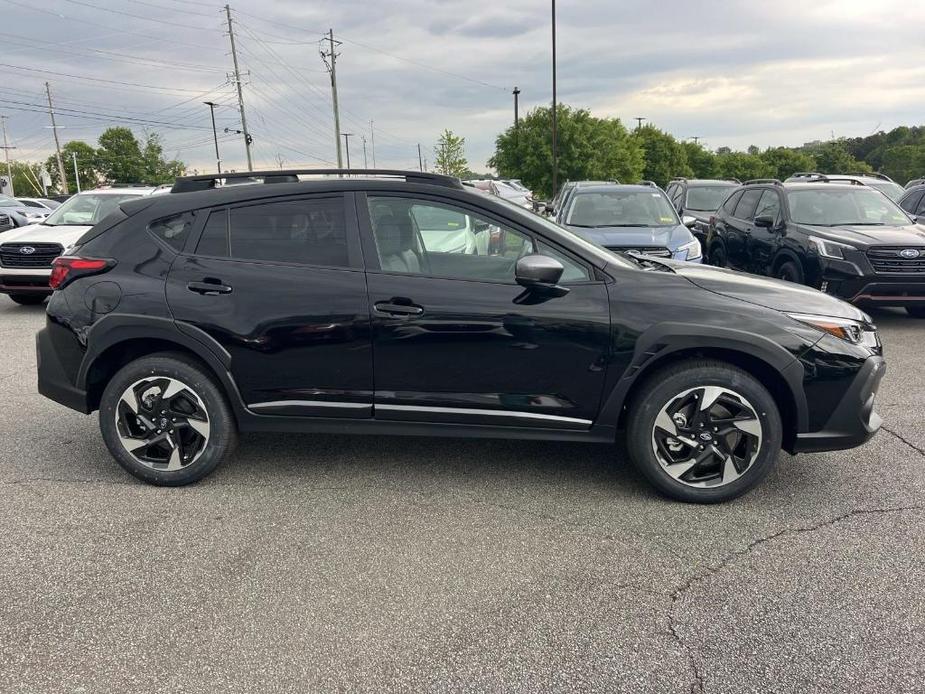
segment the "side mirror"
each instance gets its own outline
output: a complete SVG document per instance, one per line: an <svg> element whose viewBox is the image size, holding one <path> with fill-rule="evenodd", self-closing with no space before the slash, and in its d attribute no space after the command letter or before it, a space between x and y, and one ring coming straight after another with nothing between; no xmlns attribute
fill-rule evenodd
<svg viewBox="0 0 925 694"><path fill-rule="evenodd" d="M683 225L688 228L692 228L698 221L696 217L689 215L683 215L681 218Z"/></svg>
<svg viewBox="0 0 925 694"><path fill-rule="evenodd" d="M774 226L775 221L775 217L771 215L760 215L754 218L754 225L758 227L771 228Z"/></svg>
<svg viewBox="0 0 925 694"><path fill-rule="evenodd" d="M532 254L521 257L517 262L515 268L515 282L528 289L549 290L567 292L564 288L559 287L558 283L564 271L564 267L561 262L551 257L539 254Z"/></svg>

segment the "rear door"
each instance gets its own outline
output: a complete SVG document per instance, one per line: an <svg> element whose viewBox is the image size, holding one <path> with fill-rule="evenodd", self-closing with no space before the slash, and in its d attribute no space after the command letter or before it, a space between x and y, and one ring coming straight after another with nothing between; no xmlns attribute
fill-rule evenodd
<svg viewBox="0 0 925 694"><path fill-rule="evenodd" d="M167 299L176 320L200 328L220 343L231 355L231 371L246 405L257 414L339 417L370 417L372 412L372 360L366 290L352 194L304 195L201 210L198 229L172 267L167 280Z"/></svg>
<svg viewBox="0 0 925 694"><path fill-rule="evenodd" d="M587 429L598 413L609 351L610 316L607 286L585 262L543 241L524 228L499 219L475 207L436 195L377 194L358 198L372 316L375 369L375 418L451 423L573 429ZM566 267L561 283L570 290L563 296L541 296L526 291L513 280L517 258L534 251L557 258Z"/></svg>
<svg viewBox="0 0 925 694"><path fill-rule="evenodd" d="M726 231L725 235L727 256L730 267L742 270L747 270L749 266L748 243L753 227L753 217L758 202L764 190L757 187L757 189L746 189L738 202L732 215L726 218Z"/></svg>

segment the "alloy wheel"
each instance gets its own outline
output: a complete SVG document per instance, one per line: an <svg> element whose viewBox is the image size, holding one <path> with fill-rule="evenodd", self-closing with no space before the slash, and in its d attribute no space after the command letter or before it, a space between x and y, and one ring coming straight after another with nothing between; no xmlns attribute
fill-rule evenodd
<svg viewBox="0 0 925 694"><path fill-rule="evenodd" d="M730 389L717 386L704 386L689 389L672 398L659 412L652 430L652 445L656 458L664 471L676 481L692 487L716 487L730 484L747 472L758 456L762 441L762 426L755 409L744 397Z"/></svg>
<svg viewBox="0 0 925 694"><path fill-rule="evenodd" d="M136 381L122 393L115 410L116 429L122 446L139 463L154 470L173 471L182 469L195 462L207 447L210 434L210 420L203 401L190 386L175 378L155 376Z"/></svg>

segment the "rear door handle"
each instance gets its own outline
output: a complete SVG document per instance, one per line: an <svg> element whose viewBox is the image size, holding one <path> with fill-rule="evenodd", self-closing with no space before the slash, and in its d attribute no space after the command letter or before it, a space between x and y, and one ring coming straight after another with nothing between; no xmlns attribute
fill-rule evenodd
<svg viewBox="0 0 925 694"><path fill-rule="evenodd" d="M413 304L397 303L392 301L375 302L374 307L377 312L392 315L403 315L410 316L423 314L424 310L422 306Z"/></svg>
<svg viewBox="0 0 925 694"><path fill-rule="evenodd" d="M194 281L187 284L188 290L205 295L214 294L226 294L232 292L232 287L223 284L218 281L208 282L210 281L196 282Z"/></svg>

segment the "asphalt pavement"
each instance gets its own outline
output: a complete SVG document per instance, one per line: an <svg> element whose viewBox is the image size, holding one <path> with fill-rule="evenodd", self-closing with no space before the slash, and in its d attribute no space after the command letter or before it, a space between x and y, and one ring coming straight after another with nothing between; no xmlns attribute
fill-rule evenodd
<svg viewBox="0 0 925 694"><path fill-rule="evenodd" d="M288 692L292 691L925 692L925 324L897 311L877 311L889 367L878 401L886 426L871 443L852 452L781 457L777 468L756 491L730 504L707 507L673 503L656 495L629 466L618 449L602 445L410 438L286 435L247 435L233 458L198 486L166 490L137 483L112 461L100 438L96 420L61 407L36 394L33 336L45 321L42 307L21 307L0 299L0 692Z"/></svg>

